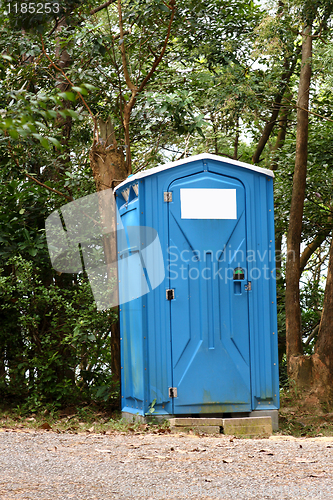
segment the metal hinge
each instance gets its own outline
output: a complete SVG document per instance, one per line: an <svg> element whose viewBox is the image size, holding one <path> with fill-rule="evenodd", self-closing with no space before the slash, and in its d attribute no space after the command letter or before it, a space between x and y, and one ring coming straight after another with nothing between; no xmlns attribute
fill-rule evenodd
<svg viewBox="0 0 333 500"><path fill-rule="evenodd" d="M250 280L247 284L246 286L245 284L245 290L247 291L251 291L252 289L251 281Z"/></svg>
<svg viewBox="0 0 333 500"><path fill-rule="evenodd" d="M176 398L177 396L177 388L175 387L169 387L169 397L172 398Z"/></svg>
<svg viewBox="0 0 333 500"><path fill-rule="evenodd" d="M173 300L175 296L175 294L174 289L167 289L166 292L166 300Z"/></svg>
<svg viewBox="0 0 333 500"><path fill-rule="evenodd" d="M172 192L164 192L164 202L172 202Z"/></svg>

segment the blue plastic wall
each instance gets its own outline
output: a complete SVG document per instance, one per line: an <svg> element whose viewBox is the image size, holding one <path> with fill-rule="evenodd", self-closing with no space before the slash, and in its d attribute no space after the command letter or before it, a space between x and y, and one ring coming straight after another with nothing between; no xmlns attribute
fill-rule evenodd
<svg viewBox="0 0 333 500"><path fill-rule="evenodd" d="M150 175L129 177L116 191L119 214L118 224L126 229L130 226L147 226L155 229L159 237L164 259L165 279L158 287L146 294L120 306L121 354L121 389L122 411L144 416L154 404L154 415L179 415L216 414L278 409L279 405L277 331L274 244L273 178L264 171L257 171L209 155L205 158L201 155L171 168L159 169ZM237 220L201 220L181 219L180 190L189 188L200 189L231 189L237 192ZM239 267L247 272L244 280L234 281L229 271ZM130 277L119 276L119 288L133 286ZM175 300L166 300L166 289L175 288ZM164 202L164 192L173 192L173 202ZM169 387L177 387L177 398L169 398ZM127 202L121 194L125 188L131 187ZM138 196L132 188L138 184ZM245 290L251 280L251 290Z"/></svg>

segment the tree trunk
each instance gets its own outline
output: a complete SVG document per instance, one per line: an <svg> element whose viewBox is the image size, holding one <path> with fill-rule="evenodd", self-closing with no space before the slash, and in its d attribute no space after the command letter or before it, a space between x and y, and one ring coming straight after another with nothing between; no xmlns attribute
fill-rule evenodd
<svg viewBox="0 0 333 500"><path fill-rule="evenodd" d="M289 110L289 106L283 106L280 112L279 129L274 147L272 149L272 159L270 169L274 171L278 169L278 165L277 160L279 151L283 146L285 142L286 133L288 120Z"/></svg>
<svg viewBox="0 0 333 500"><path fill-rule="evenodd" d="M294 72L297 60L298 54L298 49L294 55L292 60L286 59L284 63L284 68L285 70L281 78L282 85L281 85L280 89L275 96L273 104L273 109L269 121L267 121L256 149L253 155L252 160L253 163L258 163L260 160L260 156L270 136L279 115L282 100L288 84L290 79Z"/></svg>
<svg viewBox="0 0 333 500"><path fill-rule="evenodd" d="M258 163L260 160L260 156L270 136L275 124L279 114L281 102L283 95L280 94L275 97L275 100L273 106L273 110L269 120L266 124L257 146L256 150L252 158L252 163Z"/></svg>
<svg viewBox="0 0 333 500"><path fill-rule="evenodd" d="M303 389L303 399L307 407L311 405L317 408L319 403L328 403L332 407L333 389L333 236L332 238L330 249L329 261L325 291L324 302L316 345L315 352L312 356L304 356L292 357L290 360L290 365L294 379L299 389Z"/></svg>
<svg viewBox="0 0 333 500"><path fill-rule="evenodd" d="M332 401L333 389L333 235L332 237L330 248L329 261L325 291L323 308L321 318L315 352L313 356L313 387L321 401L328 400Z"/></svg>
<svg viewBox="0 0 333 500"><path fill-rule="evenodd" d="M58 115L56 126L61 126L62 134L61 143L65 150L66 154L60 155L59 167L62 172L64 172L71 161L70 156L71 148L69 147L69 143L73 120L71 116L66 116L65 120L62 116ZM59 38L59 33L61 33L62 29L67 27L67 23L65 17L59 22L59 23L56 29L56 49L55 54L58 66L64 71L71 66L71 57L65 48L62 48ZM58 72L57 77L56 86L60 92L65 92L70 89L70 85L62 73ZM72 109L72 102L64 99L62 102L63 108Z"/></svg>
<svg viewBox="0 0 333 500"><path fill-rule="evenodd" d="M300 258L300 276L302 273L306 265L310 258L313 254L321 245L329 235L331 231L332 217L333 216L329 216L327 221L328 227L325 227L320 230L312 242L311 241L303 251Z"/></svg>
<svg viewBox="0 0 333 500"><path fill-rule="evenodd" d="M128 105L126 105L123 111L123 124L124 128L125 146L126 152L125 150L126 158L126 167L127 175L130 175L132 172L131 152L130 145L130 122L131 110L132 108Z"/></svg>
<svg viewBox="0 0 333 500"><path fill-rule="evenodd" d="M115 148L112 146L108 148L99 142L93 145L90 151L90 162L97 191L113 188L123 180L126 179L127 175L126 165L124 160L124 156L121 148Z"/></svg>
<svg viewBox="0 0 333 500"><path fill-rule="evenodd" d="M233 159L236 160L237 160L238 156L239 135L240 135L239 124L239 116L237 116L236 121L236 133L234 142L234 146Z"/></svg>
<svg viewBox="0 0 333 500"><path fill-rule="evenodd" d="M302 57L302 65L301 69L298 93L297 125L296 138L296 153L292 195L287 242L286 281L286 348L288 368L288 373L291 378L297 377L294 369L296 360L291 361L293 357L301 356L303 352L301 334L301 317L299 287L300 265L300 250L303 212L306 184L307 162L308 128L308 117L309 91L311 76L311 65L312 47L311 26L305 26L303 30Z"/></svg>
<svg viewBox="0 0 333 500"><path fill-rule="evenodd" d="M99 121L99 130L100 128L99 140L94 142L90 151L90 162L97 191L102 191L108 189L112 189L123 180L127 177L127 169L122 148L118 148L112 123L110 119L107 122ZM114 382L120 382L120 337L119 322L117 321L111 325L111 369ZM113 228L112 234L106 235L103 240L104 250L107 263L117 262L116 233L116 220L114 216L111 221L111 225ZM112 281L115 277L117 283L116 269L112 265L108 275L108 280ZM112 309L117 315L119 311L118 306Z"/></svg>

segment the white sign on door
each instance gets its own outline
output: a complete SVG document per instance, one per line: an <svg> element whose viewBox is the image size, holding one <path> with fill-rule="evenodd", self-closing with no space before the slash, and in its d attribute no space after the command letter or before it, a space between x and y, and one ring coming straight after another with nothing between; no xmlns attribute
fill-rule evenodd
<svg viewBox="0 0 333 500"><path fill-rule="evenodd" d="M237 219L236 189L208 189L189 188L185 189L180 189L181 213L181 219Z"/></svg>

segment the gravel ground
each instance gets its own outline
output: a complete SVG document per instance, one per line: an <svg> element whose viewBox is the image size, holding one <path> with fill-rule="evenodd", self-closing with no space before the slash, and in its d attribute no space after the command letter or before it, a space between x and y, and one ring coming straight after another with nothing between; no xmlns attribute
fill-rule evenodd
<svg viewBox="0 0 333 500"><path fill-rule="evenodd" d="M333 438L300 439L275 436L269 439L244 440L221 436L216 437L183 435L123 434L100 435L94 434L59 434L43 431L0 431L0 500L63 500L72 499L81 500L138 499L142 500L179 499L333 499Z"/></svg>

